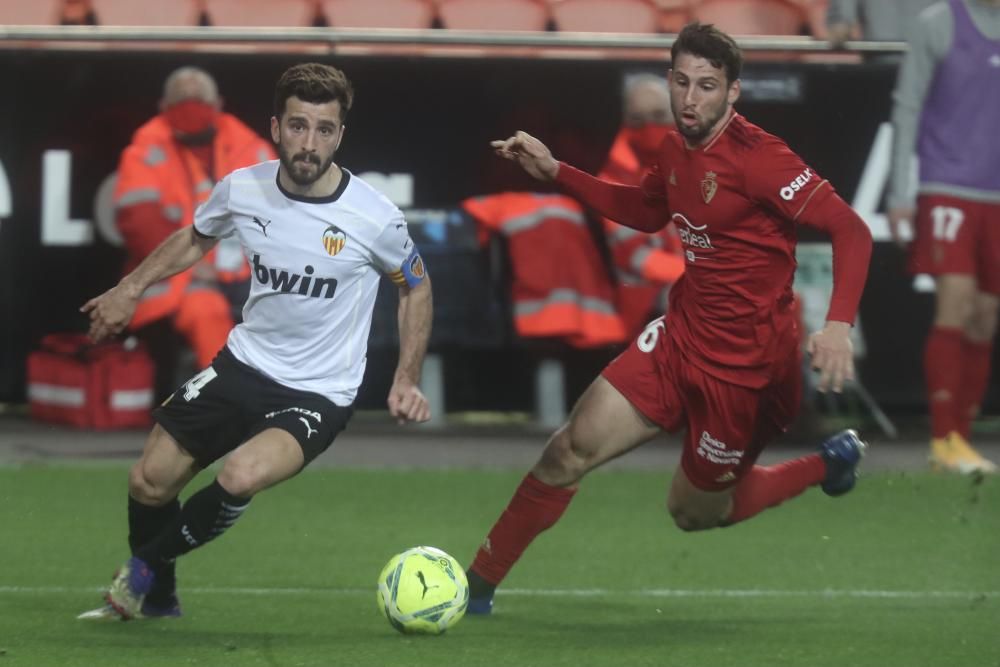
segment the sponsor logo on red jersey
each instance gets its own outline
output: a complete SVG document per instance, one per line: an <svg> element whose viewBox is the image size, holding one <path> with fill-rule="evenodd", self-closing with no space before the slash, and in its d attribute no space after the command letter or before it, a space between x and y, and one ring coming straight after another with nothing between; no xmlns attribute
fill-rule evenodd
<svg viewBox="0 0 1000 667"><path fill-rule="evenodd" d="M693 249L699 249L708 250L715 249L707 232L707 225L696 226L682 214L678 213L674 213L671 218L675 223L681 241L686 247L685 254L688 260L692 262L696 260L697 256Z"/></svg>
<svg viewBox="0 0 1000 667"><path fill-rule="evenodd" d="M779 191L781 198L787 201L792 200L797 192L803 188L814 176L813 172L808 168L790 183Z"/></svg>

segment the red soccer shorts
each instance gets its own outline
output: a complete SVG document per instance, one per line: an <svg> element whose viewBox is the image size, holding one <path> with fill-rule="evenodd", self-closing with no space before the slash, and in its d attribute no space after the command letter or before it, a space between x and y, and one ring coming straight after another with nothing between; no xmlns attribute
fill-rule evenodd
<svg viewBox="0 0 1000 667"><path fill-rule="evenodd" d="M718 491L734 486L753 465L766 444L789 427L797 412L801 396L800 356L794 346L775 374L771 384L761 389L753 389L719 380L688 361L666 330L664 319L653 321L631 345L605 368L602 374L641 413L668 432L685 431L681 467L692 484L704 491Z"/></svg>
<svg viewBox="0 0 1000 667"><path fill-rule="evenodd" d="M918 210L914 242L911 250L909 269L913 274L924 273L933 275L952 274L974 275L981 290L1000 295L1000 204L976 202L952 196L936 195L921 195L918 199Z"/></svg>

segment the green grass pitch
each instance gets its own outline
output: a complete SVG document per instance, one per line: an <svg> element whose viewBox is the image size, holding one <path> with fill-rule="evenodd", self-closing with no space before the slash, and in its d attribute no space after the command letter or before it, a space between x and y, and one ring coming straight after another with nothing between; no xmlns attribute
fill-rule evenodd
<svg viewBox="0 0 1000 667"><path fill-rule="evenodd" d="M849 496L831 500L816 490L737 527L689 535L674 528L665 510L667 473L601 471L588 478L560 524L539 538L505 582L491 618L467 617L442 637L403 637L391 629L375 608L375 578L394 552L423 543L443 548L465 564L516 486L520 473L481 471L395 471L316 469L256 498L240 522L222 538L178 561L184 618L126 623L77 621L74 615L99 604L100 589L127 554L125 517L126 467L120 464L0 467L0 667L140 666L493 666L680 665L687 666L1000 666L1000 480L889 473L867 476ZM210 478L202 476L189 489L196 489Z"/></svg>

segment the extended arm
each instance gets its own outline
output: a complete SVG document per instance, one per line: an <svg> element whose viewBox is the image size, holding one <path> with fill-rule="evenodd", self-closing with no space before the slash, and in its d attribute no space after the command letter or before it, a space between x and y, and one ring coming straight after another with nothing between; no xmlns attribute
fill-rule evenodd
<svg viewBox="0 0 1000 667"><path fill-rule="evenodd" d="M536 138L520 130L515 135L505 140L490 142L499 157L518 162L531 176L543 181L556 181L569 194L597 212L623 225L646 232L653 232L662 229L669 220L669 213L665 197L649 197L642 187L622 185L604 181L556 160L546 146Z"/></svg>
<svg viewBox="0 0 1000 667"><path fill-rule="evenodd" d="M659 231L668 223L670 214L665 199L648 198L640 186L631 186L607 182L590 175L564 163L559 163L558 173L555 180L569 194L604 216L630 228L649 233Z"/></svg>
<svg viewBox="0 0 1000 667"><path fill-rule="evenodd" d="M191 267L213 248L218 239L199 236L191 225L176 231L166 239L130 273L114 287L83 305L80 310L90 315L90 335L93 340L98 341L122 331L131 319L139 299L148 287L162 280Z"/></svg>

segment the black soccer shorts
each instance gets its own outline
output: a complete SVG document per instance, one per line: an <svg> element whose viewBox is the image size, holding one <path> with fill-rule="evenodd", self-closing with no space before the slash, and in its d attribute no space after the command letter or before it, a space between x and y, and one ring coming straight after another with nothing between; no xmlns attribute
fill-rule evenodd
<svg viewBox="0 0 1000 667"><path fill-rule="evenodd" d="M159 407L153 411L153 418L204 468L266 429L279 428L291 434L301 445L306 465L328 448L338 433L344 429L353 412L353 406L341 407L319 394L291 389L273 380L236 359L225 346L209 366L180 387Z"/></svg>

